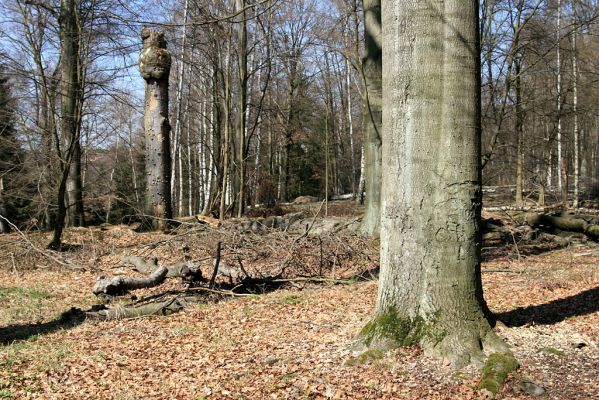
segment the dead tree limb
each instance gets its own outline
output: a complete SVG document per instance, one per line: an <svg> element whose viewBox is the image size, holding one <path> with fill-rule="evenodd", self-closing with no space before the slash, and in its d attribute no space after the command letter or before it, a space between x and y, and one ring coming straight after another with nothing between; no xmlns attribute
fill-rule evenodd
<svg viewBox="0 0 599 400"><path fill-rule="evenodd" d="M177 263L172 265L166 266L167 270L166 278L174 278L178 277L183 279L200 281L202 277L200 268L189 261L189 262L184 261L184 262ZM128 263L134 265L136 271L148 274L156 270L158 263L156 258L148 259L136 256L124 256L121 259L124 263Z"/></svg>
<svg viewBox="0 0 599 400"><path fill-rule="evenodd" d="M163 316L172 314L182 310L189 304L189 299L176 297L165 301L132 306L123 306L112 308L107 308L102 310L85 312L88 318L99 320L113 320L137 318L152 316Z"/></svg>
<svg viewBox="0 0 599 400"><path fill-rule="evenodd" d="M104 277L99 277L91 291L96 295L107 295L111 296L124 294L131 290L153 287L162 283L166 277L169 270L165 267L160 265L153 273L146 277L138 278L123 276L118 276L110 278Z"/></svg>

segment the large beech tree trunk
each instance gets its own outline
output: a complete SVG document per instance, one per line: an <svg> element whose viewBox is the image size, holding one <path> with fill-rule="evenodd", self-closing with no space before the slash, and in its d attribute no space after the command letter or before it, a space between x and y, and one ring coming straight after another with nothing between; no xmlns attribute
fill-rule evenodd
<svg viewBox="0 0 599 400"><path fill-rule="evenodd" d="M480 273L481 174L480 159L480 94L478 12L478 1L448 0L443 2L401 1L383 0L383 28L383 152L381 239L381 272L375 318L362 331L363 338L368 346L420 343L430 354L448 358L456 367L470 363L479 364L484 358L483 349L500 352L509 352L508 348L496 335L486 317Z"/></svg>
<svg viewBox="0 0 599 400"><path fill-rule="evenodd" d="M364 15L365 27L364 32L366 53L362 65L365 83L366 94L364 102L363 112L364 148L365 168L366 208L361 230L368 235L378 234L380 227L380 206L382 165L381 158L382 93L382 49L381 26L381 0L364 0Z"/></svg>
<svg viewBox="0 0 599 400"><path fill-rule="evenodd" d="M168 88L171 63L171 56L166 47L164 33L145 28L141 32L143 47L139 60L140 73L146 82L145 99L145 113L144 118L146 153L145 159L146 177L145 212L152 219L147 221L148 228L164 230L168 228L168 220L172 218L172 212L170 180L171 167L170 136L171 127L168 119L169 105Z"/></svg>

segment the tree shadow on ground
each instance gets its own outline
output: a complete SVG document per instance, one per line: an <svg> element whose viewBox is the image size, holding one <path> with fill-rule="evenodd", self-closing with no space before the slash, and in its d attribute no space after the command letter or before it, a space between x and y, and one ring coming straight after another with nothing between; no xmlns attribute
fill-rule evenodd
<svg viewBox="0 0 599 400"><path fill-rule="evenodd" d="M599 311L599 286L566 298L556 300L543 304L517 308L511 311L497 314L495 318L509 326L521 326L529 324L537 324L546 325L555 324L571 317L586 315Z"/></svg>
<svg viewBox="0 0 599 400"><path fill-rule="evenodd" d="M80 324L85 321L85 314L75 307L63 313L60 317L59 317L51 321L43 323L37 323L18 325L11 325L1 328L0 329L0 345L5 345L10 344L15 341L24 340L40 335L48 334L58 330L71 328Z"/></svg>

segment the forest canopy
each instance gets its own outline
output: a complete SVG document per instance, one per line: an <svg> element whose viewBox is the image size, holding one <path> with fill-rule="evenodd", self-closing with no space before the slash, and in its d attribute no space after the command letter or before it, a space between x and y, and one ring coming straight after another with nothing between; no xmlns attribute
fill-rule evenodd
<svg viewBox="0 0 599 400"><path fill-rule="evenodd" d="M97 0L91 1L3 1L0 45L2 113L2 203L9 220L20 228L53 228L60 213L57 194L67 163L70 167L64 183L66 225L125 223L140 220L146 192L143 131L144 81L137 70L142 27L151 26L163 31L172 62L169 91L170 149L170 188L174 218L202 213L240 215L256 203L270 207L305 195L320 198L349 195L360 202L364 200L370 145L364 137L371 115L363 108L367 97L368 65L362 62L367 50L364 40L364 5L358 0L265 0L256 2L187 0L163 2ZM511 188L516 205L564 201L577 205L597 195L597 116L594 99L599 89L594 55L597 49L597 5L592 1L501 0L480 2L483 185ZM72 82L63 78L70 67Z"/></svg>

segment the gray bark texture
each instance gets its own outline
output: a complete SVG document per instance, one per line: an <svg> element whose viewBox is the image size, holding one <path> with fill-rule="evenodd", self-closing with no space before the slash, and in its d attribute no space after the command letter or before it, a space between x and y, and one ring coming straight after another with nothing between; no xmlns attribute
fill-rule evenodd
<svg viewBox="0 0 599 400"><path fill-rule="evenodd" d="M68 211L67 215L68 219L68 224L74 226L85 226L83 198L83 189L81 157L82 153L80 144L79 133L76 133L77 139L73 144L73 154L66 185L67 204ZM78 131L77 127L74 128Z"/></svg>
<svg viewBox="0 0 599 400"><path fill-rule="evenodd" d="M420 343L430 354L448 359L456 367L472 363L481 366L484 359L483 348L492 352L509 352L508 347L494 333L487 319L480 274L481 174L479 41L478 24L478 1L451 0L431 2L412 0L397 1L383 0L382 4L383 28L383 151L381 238L381 271L375 319L362 331L368 345Z"/></svg>
<svg viewBox="0 0 599 400"><path fill-rule="evenodd" d="M364 31L366 52L362 65L365 83L366 95L364 100L363 113L364 146L365 168L365 187L366 191L365 212L361 229L366 235L378 235L380 228L380 204L382 171L381 150L382 140L381 136L382 116L382 48L381 25L381 0L364 0L364 15L365 27Z"/></svg>
<svg viewBox="0 0 599 400"><path fill-rule="evenodd" d="M102 277L98 278L91 291L96 295L120 295L126 293L131 290L153 287L162 283L165 279L168 273L167 267L159 266L153 273L146 277L140 278L127 277L122 275L110 278Z"/></svg>
<svg viewBox="0 0 599 400"><path fill-rule="evenodd" d="M583 233L593 240L598 241L599 239L599 224L597 224L597 218L573 215L555 216L544 214L535 214L527 217L527 222L532 228L542 226L559 229L559 230L577 232Z"/></svg>
<svg viewBox="0 0 599 400"><path fill-rule="evenodd" d="M145 214L152 218L147 224L153 229L167 230L169 221L172 217L172 210L170 180L171 167L170 136L171 128L168 115L169 109L169 99L168 95L169 75L171 64L171 56L166 47L164 33L145 28L141 32L143 43L143 48L139 58L139 67L141 75L146 82L145 99L145 113L144 118L146 153L145 161L146 171L146 183Z"/></svg>
<svg viewBox="0 0 599 400"><path fill-rule="evenodd" d="M67 193L67 183L72 167L74 157L81 155L75 151L79 148L79 131L76 126L77 94L80 90L77 74L78 68L78 46L76 8L74 0L61 0L59 23L61 59L60 67L61 123L61 129L65 142L65 150L61 155L61 174L57 192L57 213L54 226L53 238L48 247L57 250L61 249L61 237L64 227L68 209L65 202L68 198ZM75 195L76 200L82 197ZM82 200L80 206L82 210Z"/></svg>
<svg viewBox="0 0 599 400"><path fill-rule="evenodd" d="M78 74L80 67L78 27L77 26L77 8L74 0L62 0L61 5L60 25L61 49L61 67L62 71L61 82L61 121L62 133L66 143L72 150L72 154L66 186L66 195L68 223L74 226L85 226L84 216L81 169L80 131L78 125L78 101L82 88Z"/></svg>
<svg viewBox="0 0 599 400"><path fill-rule="evenodd" d="M248 76L247 65L247 25L245 7L245 0L235 0L235 11L240 13L240 17L238 29L238 76L239 80L238 115L237 133L238 137L238 157L237 162L239 171L237 193L238 191L237 208L237 217L241 218L245 209L245 192L246 178L245 174L246 154L246 140L245 135L246 127L247 109L246 105L247 101Z"/></svg>

